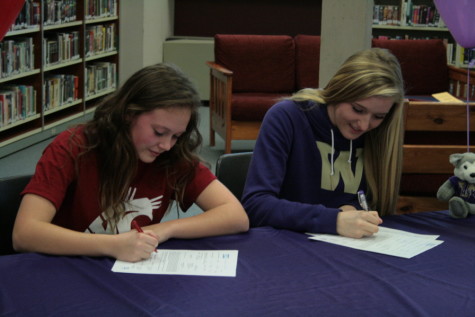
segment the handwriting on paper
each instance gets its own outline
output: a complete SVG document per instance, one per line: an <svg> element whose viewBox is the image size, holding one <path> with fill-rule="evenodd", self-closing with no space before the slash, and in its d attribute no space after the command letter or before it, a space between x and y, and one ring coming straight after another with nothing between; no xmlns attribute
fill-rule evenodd
<svg viewBox="0 0 475 317"><path fill-rule="evenodd" d="M134 263L116 260L111 271L125 273L154 274L177 275L219 276L236 277L238 250L180 250L158 249L156 253L153 253L149 259Z"/></svg>

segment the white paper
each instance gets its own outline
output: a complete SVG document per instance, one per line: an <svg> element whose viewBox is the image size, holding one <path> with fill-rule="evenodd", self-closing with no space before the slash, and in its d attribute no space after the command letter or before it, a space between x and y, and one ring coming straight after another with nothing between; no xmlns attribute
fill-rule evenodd
<svg viewBox="0 0 475 317"><path fill-rule="evenodd" d="M430 249L444 242L440 240L435 240L440 236L436 235L424 235L383 227L379 227L379 232L370 237L366 237L359 239L345 237L337 235L325 234L315 234L309 233L311 239L331 243L356 249L384 254L406 258L411 258Z"/></svg>
<svg viewBox="0 0 475 317"><path fill-rule="evenodd" d="M214 276L219 276L236 277L238 250L181 250L157 249L157 252L152 254L149 259L134 263L116 260L112 268L113 272L148 274L181 275Z"/></svg>

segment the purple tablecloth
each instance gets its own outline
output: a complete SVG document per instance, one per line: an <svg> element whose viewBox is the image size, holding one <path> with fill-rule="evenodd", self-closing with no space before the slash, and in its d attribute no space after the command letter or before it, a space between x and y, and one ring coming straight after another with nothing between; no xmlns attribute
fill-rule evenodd
<svg viewBox="0 0 475 317"><path fill-rule="evenodd" d="M170 249L238 249L239 253L236 277L214 277L151 275L116 273L111 271L114 260L109 258L61 257L38 254L22 254L0 257L0 316L240 316L475 316L475 217L458 220L450 219L445 212L431 212L384 218L384 226L425 234L439 234L444 243L411 259L407 259L357 250L307 239L306 234L268 228L255 228L244 234L193 240L170 240L159 247Z"/></svg>

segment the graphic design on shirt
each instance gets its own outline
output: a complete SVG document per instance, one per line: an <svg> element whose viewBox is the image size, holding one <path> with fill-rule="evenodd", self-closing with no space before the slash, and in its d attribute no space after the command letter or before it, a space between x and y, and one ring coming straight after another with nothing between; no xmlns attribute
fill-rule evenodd
<svg viewBox="0 0 475 317"><path fill-rule="evenodd" d="M116 232L112 232L112 227L108 221L104 212L99 215L85 231L87 232L96 233L121 233L130 231L132 220L139 216L147 216L151 221L153 218L153 210L159 209L162 203L163 194L152 199L146 198L142 198L134 199L137 188L129 188L125 204L124 202L125 214L123 218L118 221Z"/></svg>
<svg viewBox="0 0 475 317"><path fill-rule="evenodd" d="M340 151L337 157L335 154L332 158L332 147L326 143L317 141L316 144L321 156L322 165L321 182L321 187L322 189L334 191L342 179L344 186L344 193L356 194L363 177L363 151L360 147L354 151L355 154L353 160L356 161L355 166L355 170L353 173L350 157L350 151ZM333 167L334 173L332 176L331 173L332 167L330 166L333 159Z"/></svg>
<svg viewBox="0 0 475 317"><path fill-rule="evenodd" d="M458 179L457 183L458 187L456 195L462 198L466 201L470 203L474 203L475 201L475 184L472 184L466 181Z"/></svg>

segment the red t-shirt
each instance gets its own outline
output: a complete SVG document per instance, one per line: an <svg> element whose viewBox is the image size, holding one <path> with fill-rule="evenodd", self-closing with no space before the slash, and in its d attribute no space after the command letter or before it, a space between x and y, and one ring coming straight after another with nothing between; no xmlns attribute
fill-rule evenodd
<svg viewBox="0 0 475 317"><path fill-rule="evenodd" d="M52 223L77 231L95 233L113 233L130 231L133 218L142 226L159 223L171 203L174 193L167 185L163 169L159 169L153 164L139 163L137 174L130 187L125 204L126 214L118 223L116 232L112 232L111 226L103 215L99 205L99 180L97 160L93 153L89 153L81 157L79 167L79 174L75 172L75 160L81 149L74 143L70 142L71 130L60 133L45 150L37 165L34 175L22 194L31 193L44 197L53 203L57 211ZM187 185L184 198L185 210L193 204L201 192L216 178L201 162L196 168L194 179ZM75 130L80 133L74 137L84 140L81 130Z"/></svg>

